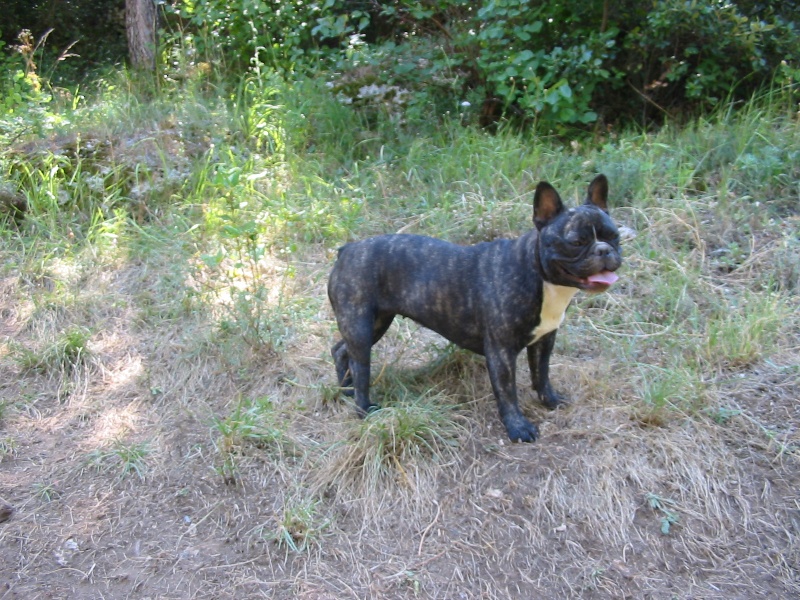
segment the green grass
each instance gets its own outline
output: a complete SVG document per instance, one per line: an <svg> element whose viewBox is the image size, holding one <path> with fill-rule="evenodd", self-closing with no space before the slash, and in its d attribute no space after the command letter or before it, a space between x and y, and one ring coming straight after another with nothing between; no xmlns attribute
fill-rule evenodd
<svg viewBox="0 0 800 600"><path fill-rule="evenodd" d="M778 347L779 336L787 321L792 315L792 309L780 295L768 292L756 293L745 291L723 311L712 315L708 320L704 337L705 346L701 350L705 359L713 365L730 368L747 368L759 360L774 353Z"/></svg>
<svg viewBox="0 0 800 600"><path fill-rule="evenodd" d="M100 472L115 473L118 481L134 475L141 481L144 481L148 472L148 459L152 452L152 448L149 442L128 443L121 439L115 439L110 447L97 449L88 454L88 464Z"/></svg>
<svg viewBox="0 0 800 600"><path fill-rule="evenodd" d="M267 397L255 400L240 399L231 413L223 418L214 418L212 430L215 436L214 444L217 454L219 463L216 470L228 484L236 484L239 467L239 463L248 452L253 449L270 454L278 460L293 452L293 445L281 417L273 403Z"/></svg>
<svg viewBox="0 0 800 600"><path fill-rule="evenodd" d="M37 352L20 345L12 347L12 352L17 363L23 370L35 370L45 373L59 373L68 372L77 367L87 363L91 356L91 352L88 346L91 336L89 331L81 327L74 327L59 334L56 339Z"/></svg>
<svg viewBox="0 0 800 600"><path fill-rule="evenodd" d="M708 406L708 394L705 384L698 373L694 372L684 365L648 368L642 364L642 373L637 385L639 401L634 407L634 418L644 426L667 426L674 420L693 416Z"/></svg>
<svg viewBox="0 0 800 600"><path fill-rule="evenodd" d="M276 518L274 531L263 533L266 537L274 540L278 547L297 554L307 552L314 546L319 545L322 536L331 523L321 514L317 501L311 500L297 500L287 499L280 513Z"/></svg>
<svg viewBox="0 0 800 600"><path fill-rule="evenodd" d="M745 535L769 538L761 555L737 553L736 563L774 565L767 556L790 555L780 533L785 487L764 488L759 482L781 480L799 452L790 416L797 390L800 277L800 127L794 113L772 97L660 131L598 131L570 141L505 130L492 134L445 120L395 123L378 112L368 117L334 100L318 82L261 77L220 89L174 83L141 95L122 75L60 111L37 139L22 137L0 156L0 185L28 198L30 209L21 220L0 216L0 396L0 460L5 473L24 472L30 494L46 509L48 499L93 507L98 500L80 495L108 479L133 481L154 521L197 525L161 549L186 561L219 534L227 541L213 548L229 567L197 571L208 578L268 563L274 581L304 581L306 596L333 571L361 597L375 581L385 595L450 595L432 577L450 564L507 565L565 574L561 597L574 593L576 560L586 565L586 576L610 595L665 595L630 583L669 581L688 588L692 568L660 541L665 533L695 556L712 556L721 531L736 541L731 548L756 548ZM542 178L553 182L569 206L581 201L595 172L609 175L612 216L624 231L621 279L606 295L577 295L558 337L551 375L554 387L573 398L573 406L550 413L537 404L521 357L518 384L523 412L541 426L542 439L534 446L510 445L504 440L482 358L445 344L400 318L374 352L372 395L383 408L359 420L351 403L339 408L329 349L337 334L324 286L339 245L368 235L400 231L438 236L461 243L518 235L531 227L533 188ZM630 539L678 566L664 573L618 577L616 566ZM88 440L109 439L104 418L116 414L140 442L123 438L86 450ZM528 552L564 535L577 540L567 555ZM140 516L136 525L114 522L114 535L138 540ZM363 574L337 568L364 561ZM40 439L58 435L55 453ZM487 580L464 567L465 581ZM588 561L586 548L609 550ZM152 596L181 592L165 588L146 591Z"/></svg>
<svg viewBox="0 0 800 600"><path fill-rule="evenodd" d="M92 101L76 104L57 139L40 144L35 154L6 156L3 178L27 197L31 208L20 228L6 220L3 253L22 252L27 278L39 271L68 296L74 284L53 274L56 264L82 270L92 260L111 265L159 251L166 239L181 239L180 260L194 263L193 283L158 301L158 314L180 317L203 309L217 322L217 339L239 338L253 350L284 354L312 325L323 301L300 297L296 280L297 267L309 253L374 233L402 230L467 242L520 233L531 226L531 191L539 179L552 180L570 203L580 199L592 171L604 171L611 180L612 214L634 234L625 244L624 290L614 308L594 299L581 300L593 327L625 337L629 382L639 381L640 367L657 348L680 354L687 367L713 386L712 370L745 368L778 349L792 317L798 283L796 220L782 220L797 199L800 168L797 128L775 95L756 100L738 111L722 111L683 129L667 127L656 133L624 132L582 139L569 146L548 138L532 140L505 130L493 136L446 120L433 129L417 122L397 127L381 120L365 122L354 108L341 105L311 80L289 87L276 77L261 75L242 81L231 104L194 89L177 103L169 89L147 103L118 83L102 89ZM23 369L69 369L88 359L88 330L80 323L37 351L16 346L15 358ZM673 366L663 362L653 366L669 370Z"/></svg>

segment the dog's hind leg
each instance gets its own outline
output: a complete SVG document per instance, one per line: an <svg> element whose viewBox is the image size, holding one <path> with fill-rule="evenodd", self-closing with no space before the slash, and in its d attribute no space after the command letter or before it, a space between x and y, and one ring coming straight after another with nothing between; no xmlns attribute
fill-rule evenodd
<svg viewBox="0 0 800 600"><path fill-rule="evenodd" d="M331 351L334 361L338 383L345 395L352 397L354 393L352 377L349 364L349 355L347 350L347 346L343 338L333 346Z"/></svg>
<svg viewBox="0 0 800 600"><path fill-rule="evenodd" d="M343 387L352 387L352 392L355 397L358 413L362 417L379 407L370 402L369 396L371 347L385 334L392 322L395 315L386 313L375 315L363 310L359 315L352 315L350 319L340 321L339 328L343 338L343 345L336 345L333 350L340 381ZM346 363L347 369L343 368ZM343 375L339 374L344 371Z"/></svg>
<svg viewBox="0 0 800 600"><path fill-rule="evenodd" d="M351 398L354 394L352 372L350 366L350 358L347 345L343 338L332 347L331 352L334 361L338 384L342 389L342 393ZM373 333L372 346L381 339L388 329L393 321L395 315L391 314L386 314L376 317L373 328Z"/></svg>

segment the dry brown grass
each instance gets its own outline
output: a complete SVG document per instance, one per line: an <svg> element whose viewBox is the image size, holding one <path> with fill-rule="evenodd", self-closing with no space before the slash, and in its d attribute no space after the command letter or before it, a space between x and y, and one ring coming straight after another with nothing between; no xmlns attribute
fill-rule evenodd
<svg viewBox="0 0 800 600"><path fill-rule="evenodd" d="M336 241L366 231L401 229L463 240L510 234L516 223L530 224L528 185L534 171L509 175L522 152L511 139L475 136L489 151L455 159L436 173L425 173L425 162L450 152L420 142L418 164L397 171L382 161L351 191L346 176L335 184L268 162L250 184L211 183L185 206L176 197L112 224L106 235L38 241L23 241L4 230L0 276L0 600L7 598L428 598L787 598L800 596L800 324L798 316L797 216L770 220L747 199L696 195L653 175L640 187L654 193L612 213L625 230L623 279L606 295L578 298L561 330L552 367L553 385L572 399L571 406L550 413L536 403L523 357L518 381L524 412L541 425L541 439L530 445L508 443L481 359L446 346L440 338L400 318L375 350L374 392L385 409L360 422L349 405L337 403L330 349L336 330L324 289ZM150 189L136 188L146 202L182 183L192 157L210 147L205 138L183 149L169 119L151 141L115 146L121 174L140 161L154 171ZM556 154L542 170L560 174L567 164L589 171L578 156ZM70 331L88 334L81 353L67 352L63 342ZM257 235L218 235L222 224L243 226L255 221ZM420 196L447 195L447 202L416 215ZM464 161L481 181L452 183L442 173L464 173ZM651 148L641 164L670 158ZM237 194L246 195L251 207L241 210Z"/></svg>
<svg viewBox="0 0 800 600"><path fill-rule="evenodd" d="M665 406L663 420L644 419L641 392L623 354L603 350L650 334L633 323L586 325L598 307L586 304L572 315L561 353L554 360L554 381L574 398L571 408L550 413L535 405L531 391L522 392L527 412L542 424L542 439L534 445L513 445L505 441L481 362L457 351L438 362L434 336L401 322L377 351L377 365L389 363L375 387L391 407L366 422L381 426L384 445L380 450L373 431L346 409L322 402L334 376L327 354L333 328L325 303L283 353L261 356L244 342L218 335L209 310L161 311L181 291L146 276L162 258L143 265L125 264L102 270L86 269L79 281L51 274L72 293L42 302L47 291L14 273L2 280L3 345L0 391L4 405L1 437L15 448L0 460L0 495L16 509L12 519L0 525L4 597L274 597L278 598L739 597L788 597L800 592L797 568L800 558L796 333L784 336L780 353L768 361L755 360L706 397L705 405L729 409L717 418L679 406ZM288 452L243 439L229 449L236 468L235 480L223 477L216 420L230 416L241 398L270 398ZM16 344L36 350L55 334L73 325L91 328L92 361L70 371L22 371L9 349ZM402 410L424 414L428 402L447 407L418 439L388 446ZM91 452L136 448L145 443L141 474L125 473L119 456L99 468L91 462ZM323 294L327 255L309 257L298 279L302 294ZM638 275L629 271L630 289L608 299L607 311L630 310Z"/></svg>

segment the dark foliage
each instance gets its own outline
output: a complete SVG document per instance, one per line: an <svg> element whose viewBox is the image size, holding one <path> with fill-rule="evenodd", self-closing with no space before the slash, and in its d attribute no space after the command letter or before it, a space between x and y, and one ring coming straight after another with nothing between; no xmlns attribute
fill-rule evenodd
<svg viewBox="0 0 800 600"><path fill-rule="evenodd" d="M334 92L344 100L374 111L387 109L398 115L460 113L463 119L489 124L507 120L553 130L627 120L644 124L712 109L724 102L748 98L758 89L776 83L796 93L800 78L800 2L651 0L647 2L598 0L565 0L543 3L526 0L393 0L382 2L375 0L172 0L164 5L165 46L162 58L182 53L184 63L216 65L234 77L252 68L326 73ZM36 40L45 39L39 61L53 60L72 43L82 69L125 58L124 0L5 0L0 36L9 51L21 29L29 29Z"/></svg>
<svg viewBox="0 0 800 600"><path fill-rule="evenodd" d="M73 67L88 70L101 65L115 63L125 59L126 51L124 20L124 0L3 0L2 5L2 18L0 22L0 39L8 48L18 44L18 34L24 30L30 31L34 39L41 42L41 61L53 61L67 48L83 60L69 61Z"/></svg>

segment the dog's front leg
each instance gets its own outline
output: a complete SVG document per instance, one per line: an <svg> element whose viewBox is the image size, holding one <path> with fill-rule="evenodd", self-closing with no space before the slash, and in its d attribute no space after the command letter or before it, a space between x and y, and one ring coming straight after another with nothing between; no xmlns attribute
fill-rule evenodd
<svg viewBox="0 0 800 600"><path fill-rule="evenodd" d="M567 403L564 398L552 389L549 379L549 361L555 342L557 329L544 336L535 343L527 347L527 354L533 388L536 392L541 403L552 410Z"/></svg>
<svg viewBox="0 0 800 600"><path fill-rule="evenodd" d="M515 375L517 353L510 349L503 347L492 347L485 351L486 362L493 391L497 401L500 417L505 426L508 435L511 441L532 442L538 437L538 428L523 416L518 405Z"/></svg>

